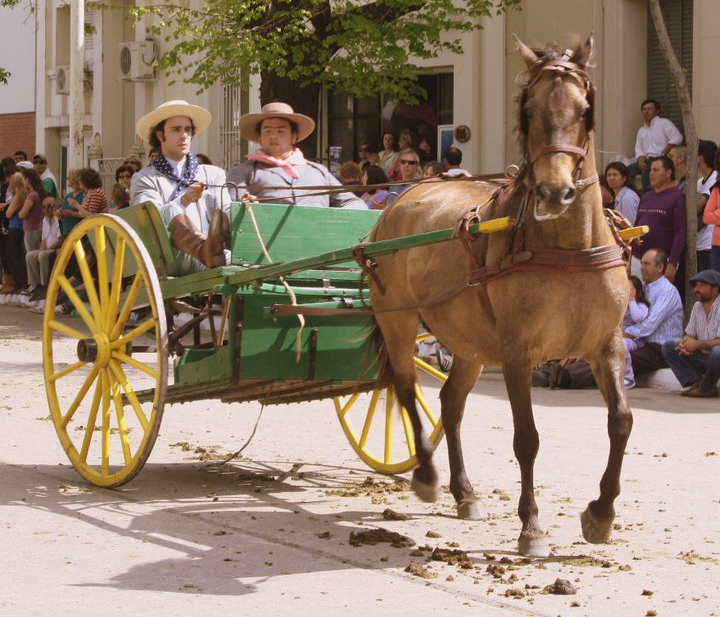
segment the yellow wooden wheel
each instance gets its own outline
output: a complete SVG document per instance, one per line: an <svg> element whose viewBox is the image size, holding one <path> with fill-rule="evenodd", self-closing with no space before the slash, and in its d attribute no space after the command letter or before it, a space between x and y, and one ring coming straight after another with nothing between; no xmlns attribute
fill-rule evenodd
<svg viewBox="0 0 720 617"><path fill-rule="evenodd" d="M355 452L370 468L381 473L394 474L408 471L417 465L412 428L407 411L399 405L393 388L391 387L334 399L337 414L344 432ZM439 402L430 403L422 388L436 389L449 378L446 374L416 356L414 360L420 380L415 386L416 404L425 429L433 446L437 446L444 434L440 415ZM422 335L419 341L432 335ZM358 433L356 426L361 428Z"/></svg>
<svg viewBox="0 0 720 617"><path fill-rule="evenodd" d="M138 473L149 456L159 430L167 381L167 327L159 282L148 253L137 235L127 223L112 215L99 215L86 218L75 227L59 251L47 290L43 327L43 362L46 391L52 419L63 448L78 473L92 484L110 487L126 483ZM53 309L62 290L80 318L59 317ZM142 390L149 392L145 397L135 394Z"/></svg>

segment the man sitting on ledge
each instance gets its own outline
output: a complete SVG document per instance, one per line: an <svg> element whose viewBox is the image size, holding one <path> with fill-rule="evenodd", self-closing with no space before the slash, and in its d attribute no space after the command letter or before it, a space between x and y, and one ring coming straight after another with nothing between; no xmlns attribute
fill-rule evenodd
<svg viewBox="0 0 720 617"><path fill-rule="evenodd" d="M718 397L717 383L720 378L720 300L720 273L713 270L703 270L690 280L694 287L694 292L698 300L693 307L685 332L685 336L680 340L669 340L662 345L662 354L680 383L685 389L680 395L691 397Z"/></svg>

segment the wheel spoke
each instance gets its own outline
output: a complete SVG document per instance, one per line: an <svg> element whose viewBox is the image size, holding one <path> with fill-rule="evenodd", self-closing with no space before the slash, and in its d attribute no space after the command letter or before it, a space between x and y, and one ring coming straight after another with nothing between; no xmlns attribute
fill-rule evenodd
<svg viewBox="0 0 720 617"><path fill-rule="evenodd" d="M126 242L124 237L119 237L115 248L114 265L112 283L112 288L109 300L107 319L107 331L111 330L113 323L116 318L120 295L122 290L122 278L124 262Z"/></svg>
<svg viewBox="0 0 720 617"><path fill-rule="evenodd" d="M372 395L364 425L362 431L359 445L362 449L365 447L378 401L381 391L379 390L375 390Z"/></svg>
<svg viewBox="0 0 720 617"><path fill-rule="evenodd" d="M109 449L110 427L110 415L111 411L110 400L110 381L107 369L103 369L101 375L103 385L102 408L101 443L101 467L103 475L109 475Z"/></svg>
<svg viewBox="0 0 720 617"><path fill-rule="evenodd" d="M88 338L86 334L82 333L75 329L63 323L59 322L55 320L50 320L48 323L49 327L54 330L76 339L83 339Z"/></svg>
<svg viewBox="0 0 720 617"><path fill-rule="evenodd" d="M101 398L102 394L103 381L101 377L96 380L96 387L86 427L82 446L80 454L80 459L83 463L87 463L87 456L94 429Z"/></svg>
<svg viewBox="0 0 720 617"><path fill-rule="evenodd" d="M148 421L136 396L133 389L128 380L126 375L118 362L111 360L109 365L116 378L121 385L143 428L143 430L147 432L149 426Z"/></svg>
<svg viewBox="0 0 720 617"><path fill-rule="evenodd" d="M354 393L348 400L342 407L337 409L343 418L347 414L360 395L360 393Z"/></svg>
<svg viewBox="0 0 720 617"><path fill-rule="evenodd" d="M155 321L152 317L147 320L123 336L111 343L111 349L118 349L124 347L125 344L140 336L151 329L155 326Z"/></svg>
<svg viewBox="0 0 720 617"><path fill-rule="evenodd" d="M72 403L68 409L60 424L61 429L65 429L72 418L77 409L84 399L98 373L98 369L95 365L86 379Z"/></svg>
<svg viewBox="0 0 720 617"><path fill-rule="evenodd" d="M93 334L99 333L99 329L98 325L90 314L74 288L72 286L68 280L64 275L58 276L58 281L76 310Z"/></svg>
<svg viewBox="0 0 720 617"><path fill-rule="evenodd" d="M128 430L125 418L120 391L120 385L115 377L111 379L112 387L112 394L114 402L121 443L126 466L132 462L132 456L130 446Z"/></svg>
<svg viewBox="0 0 720 617"><path fill-rule="evenodd" d="M95 322L99 328L102 323L102 311L95 286L86 257L84 249L81 242L77 242L74 247L75 254L87 295L95 317Z"/></svg>
<svg viewBox="0 0 720 617"><path fill-rule="evenodd" d="M124 302L123 307L110 335L110 340L114 340L118 337L128 318L133 307L134 302L139 292L141 283L143 282L144 277L142 271L139 271L135 276Z"/></svg>
<svg viewBox="0 0 720 617"><path fill-rule="evenodd" d="M79 361L57 372L52 374L49 378L49 382L54 382L66 375L88 364L84 361Z"/></svg>
<svg viewBox="0 0 720 617"><path fill-rule="evenodd" d="M98 280L100 307L101 312L100 319L101 326L105 328L108 321L108 314L107 316L109 295L108 282L107 257L107 238L104 226L100 225L95 229L96 249L96 257Z"/></svg>
<svg viewBox="0 0 720 617"><path fill-rule="evenodd" d="M415 452L414 433L410 421L408 412L403 406L400 410L401 417L405 434L409 455L411 457L415 456Z"/></svg>
<svg viewBox="0 0 720 617"><path fill-rule="evenodd" d="M152 378L157 380L158 376L158 372L154 369L117 350L116 350L112 352L111 357L122 362L129 364L145 373Z"/></svg>
<svg viewBox="0 0 720 617"><path fill-rule="evenodd" d="M387 388L386 403L385 434L384 453L384 461L386 464L390 463L392 452L393 417L394 397L394 390L390 387Z"/></svg>
<svg viewBox="0 0 720 617"><path fill-rule="evenodd" d="M439 370L417 357L413 357L416 366L425 372L434 377L444 382L448 379L448 375Z"/></svg>
<svg viewBox="0 0 720 617"><path fill-rule="evenodd" d="M424 412L430 421L433 427L437 426L438 421L437 419L429 408L420 387L416 383L415 388L416 400L418 401Z"/></svg>

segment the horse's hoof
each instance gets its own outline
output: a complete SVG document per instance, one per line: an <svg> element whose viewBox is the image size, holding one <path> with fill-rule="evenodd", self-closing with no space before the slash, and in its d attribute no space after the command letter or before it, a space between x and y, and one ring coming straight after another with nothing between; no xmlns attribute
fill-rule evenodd
<svg viewBox="0 0 720 617"><path fill-rule="evenodd" d="M457 503L458 518L466 520L480 520L485 518L486 514L479 500L477 499L464 499Z"/></svg>
<svg viewBox="0 0 720 617"><path fill-rule="evenodd" d="M415 477L413 477L411 483L411 488L419 498L421 500L425 502L435 502L439 497L440 492L437 486L425 483L419 480Z"/></svg>
<svg viewBox="0 0 720 617"><path fill-rule="evenodd" d="M588 506L581 515L581 523L583 536L588 543L597 544L607 543L610 541L612 526L612 519L605 521L598 520L593 516Z"/></svg>
<svg viewBox="0 0 720 617"><path fill-rule="evenodd" d="M548 540L545 534L539 533L541 534L521 534L518 540L518 553L527 557L537 557L544 558L549 557L551 553Z"/></svg>

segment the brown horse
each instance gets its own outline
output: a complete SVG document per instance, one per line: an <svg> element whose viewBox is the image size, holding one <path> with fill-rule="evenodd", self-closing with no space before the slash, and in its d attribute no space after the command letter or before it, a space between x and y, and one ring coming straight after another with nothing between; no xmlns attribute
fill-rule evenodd
<svg viewBox="0 0 720 617"><path fill-rule="evenodd" d="M513 416L515 453L521 469L519 552L531 556L548 556L548 539L539 524L533 484L533 467L539 444L531 402L531 369L540 362L563 357L584 357L590 364L608 407L609 460L600 484L600 497L589 504L581 517L583 536L593 544L609 540L624 450L633 422L623 389L624 349L619 327L628 301L628 280L620 259L606 259L592 265L584 256L618 248L603 213L593 150L593 86L585 71L593 47L591 38L567 52L551 46L539 56L516 38L528 71L528 83L521 92L519 128L525 159L519 175L492 201L497 185L468 180L422 184L405 192L382 216L372 234L375 241L453 227L468 208L490 201L480 214L486 216L516 215L518 223L510 230L489 235L480 254L489 270L479 277L480 284L468 285L472 263L459 240L413 249L378 258L374 274L368 285L387 356L386 373L411 418L419 464L413 473L413 488L421 499L432 502L437 496L438 478L415 404L414 340L421 322L454 354L453 366L440 394L451 472L450 486L461 518L480 519L484 514L465 472L459 432L466 399L486 365L502 367Z"/></svg>

